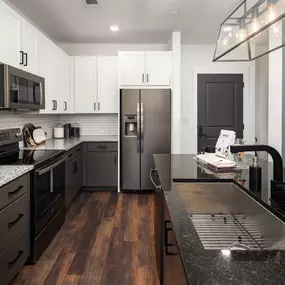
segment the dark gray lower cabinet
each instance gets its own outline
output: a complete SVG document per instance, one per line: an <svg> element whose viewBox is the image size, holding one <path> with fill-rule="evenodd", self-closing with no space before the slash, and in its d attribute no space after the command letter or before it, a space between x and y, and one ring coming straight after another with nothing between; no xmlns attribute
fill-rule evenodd
<svg viewBox="0 0 285 285"><path fill-rule="evenodd" d="M118 177L117 156L117 152L88 152L86 170L87 168L87 186L104 187L115 187L118 183Z"/></svg>
<svg viewBox="0 0 285 285"><path fill-rule="evenodd" d="M71 153L67 155L71 159L66 161L66 188L65 195L66 205L69 206L71 202L81 189L82 187L82 157L81 148L80 146L68 151ZM73 154L72 157L70 154Z"/></svg>
<svg viewBox="0 0 285 285"><path fill-rule="evenodd" d="M30 175L29 173L21 177L0 188L0 264L0 285L8 285L9 283L21 269L26 262L30 253Z"/></svg>
<svg viewBox="0 0 285 285"><path fill-rule="evenodd" d="M85 146L85 170L84 185L91 190L117 189L118 181L118 151L117 153L118 143L100 143L87 143Z"/></svg>
<svg viewBox="0 0 285 285"><path fill-rule="evenodd" d="M164 219L164 224L163 229L164 227L163 244L163 285L171 285L175 284L184 285L189 285L181 257L179 249L171 220L165 200L164 201L163 211Z"/></svg>

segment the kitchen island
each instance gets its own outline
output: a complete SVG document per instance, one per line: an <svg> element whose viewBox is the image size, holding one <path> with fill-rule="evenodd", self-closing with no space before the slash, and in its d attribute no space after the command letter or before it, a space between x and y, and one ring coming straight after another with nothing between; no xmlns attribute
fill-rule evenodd
<svg viewBox="0 0 285 285"><path fill-rule="evenodd" d="M163 198L165 207L169 215L171 226L175 235L177 246L177 253L172 245L171 251L175 255L167 255L169 259L179 253L185 274L185 277L190 285L205 284L209 285L214 284L285 284L285 251L279 250L235 250L231 252L228 250L215 250L205 249L198 235L188 210L187 209L187 203L177 188L177 183L181 182L194 183L215 183L219 182L228 183L234 183L242 188L242 191L252 197L266 208L272 213L284 221L283 215L272 207L269 197L270 181L272 176L272 172L270 168L270 163L263 162L263 172L262 191L255 193L250 191L248 187L248 170L239 170L235 172L227 173L216 173L204 166L199 165L193 158L194 155L154 155L154 160L162 190ZM171 271L171 268L164 268L164 271ZM180 284L176 276L176 284ZM171 234L166 238L171 240ZM164 278L171 274L164 274ZM164 284L169 284L167 279ZM163 234L164 240L167 235ZM236 204L240 202L237 199ZM185 284L182 280L181 284Z"/></svg>

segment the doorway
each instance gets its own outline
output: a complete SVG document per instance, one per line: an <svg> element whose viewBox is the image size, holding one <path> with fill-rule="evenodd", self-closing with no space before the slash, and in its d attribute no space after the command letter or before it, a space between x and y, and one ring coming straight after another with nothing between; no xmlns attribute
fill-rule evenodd
<svg viewBox="0 0 285 285"><path fill-rule="evenodd" d="M219 136L221 129L232 130L236 132L236 138L243 138L243 131L244 127L243 120L243 89L244 85L243 80L243 74L198 74L198 114L197 139L198 153L207 146L215 146L217 140Z"/></svg>

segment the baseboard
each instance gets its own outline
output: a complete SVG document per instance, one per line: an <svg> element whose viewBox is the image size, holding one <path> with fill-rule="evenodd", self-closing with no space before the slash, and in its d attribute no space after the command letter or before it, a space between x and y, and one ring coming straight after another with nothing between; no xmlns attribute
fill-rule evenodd
<svg viewBox="0 0 285 285"><path fill-rule="evenodd" d="M106 192L104 191L108 192L112 191L116 192L118 191L117 187L98 187L84 186L82 189L83 192Z"/></svg>
<svg viewBox="0 0 285 285"><path fill-rule="evenodd" d="M123 193L127 193L140 194L150 194L154 193L154 190L132 190L126 189L128 190L124 189L120 189L122 190L119 192Z"/></svg>

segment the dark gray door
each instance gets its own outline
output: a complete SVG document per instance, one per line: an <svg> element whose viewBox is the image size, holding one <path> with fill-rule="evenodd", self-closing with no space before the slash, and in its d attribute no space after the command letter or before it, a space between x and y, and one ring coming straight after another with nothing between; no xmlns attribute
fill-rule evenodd
<svg viewBox="0 0 285 285"><path fill-rule="evenodd" d="M221 129L234 130L237 138L243 138L243 74L199 74L198 79L198 153L208 145L215 146L218 137Z"/></svg>
<svg viewBox="0 0 285 285"><path fill-rule="evenodd" d="M153 166L153 161L152 154L170 154L171 150L171 90L161 90L145 89L141 91L141 161L141 190L152 190L153 188L150 178L150 171Z"/></svg>

